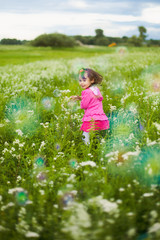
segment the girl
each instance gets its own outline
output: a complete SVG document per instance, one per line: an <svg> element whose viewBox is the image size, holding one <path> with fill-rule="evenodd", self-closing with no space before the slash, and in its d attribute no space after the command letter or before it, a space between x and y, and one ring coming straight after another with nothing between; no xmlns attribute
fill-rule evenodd
<svg viewBox="0 0 160 240"><path fill-rule="evenodd" d="M100 92L100 91L96 85L101 83L103 78L100 74L91 69L87 68L82 68L79 72L79 82L80 86L84 89L81 96L71 96L71 99L76 100L81 100L81 109L85 109L85 113L82 119L82 125L80 129L81 130L83 131L84 140L86 144L89 144L89 133L90 131L101 130L105 130L109 128L109 123L108 119L103 110L102 102L103 98Z"/></svg>

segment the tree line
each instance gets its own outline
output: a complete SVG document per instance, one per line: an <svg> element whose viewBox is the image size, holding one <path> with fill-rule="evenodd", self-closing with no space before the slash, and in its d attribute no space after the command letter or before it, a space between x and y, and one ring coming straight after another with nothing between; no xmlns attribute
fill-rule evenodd
<svg viewBox="0 0 160 240"><path fill-rule="evenodd" d="M102 29L96 29L95 32L95 36L81 36L83 35L68 36L64 34L55 33L45 34L40 35L33 40L31 41L24 40L10 39L5 38L0 41L1 46L2 45L26 45L48 47L46 46L53 47L73 47L77 45L91 45L108 46L113 43L116 45L137 46L137 47L144 46L160 46L160 40L156 40L152 39L146 40L147 36L147 30L144 26L139 26L138 28L139 34L138 36L134 35L131 37L124 36L122 37L111 37L105 36Z"/></svg>
<svg viewBox="0 0 160 240"><path fill-rule="evenodd" d="M29 41L25 40L18 40L15 38L11 39L9 38L3 38L0 42L1 45L23 45L27 43Z"/></svg>

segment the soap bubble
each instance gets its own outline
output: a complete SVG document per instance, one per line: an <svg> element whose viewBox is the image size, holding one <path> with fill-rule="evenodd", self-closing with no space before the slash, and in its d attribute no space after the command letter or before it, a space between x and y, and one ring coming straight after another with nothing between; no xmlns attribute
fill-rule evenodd
<svg viewBox="0 0 160 240"><path fill-rule="evenodd" d="M45 166L45 162L44 158L40 156L39 158L38 156L35 160L35 163L37 167L44 167Z"/></svg>
<svg viewBox="0 0 160 240"><path fill-rule="evenodd" d="M78 164L76 160L77 159L71 159L69 162L69 164L71 168L77 168Z"/></svg>
<svg viewBox="0 0 160 240"><path fill-rule="evenodd" d="M16 200L19 205L25 205L28 199L28 196L26 192L24 191L20 191L16 193Z"/></svg>
<svg viewBox="0 0 160 240"><path fill-rule="evenodd" d="M21 131L25 134L32 134L36 131L40 121L39 116L39 115L37 112L35 104L29 99L25 97L18 97L13 99L7 104L6 109L6 117L16 129L21 129Z"/></svg>
<svg viewBox="0 0 160 240"><path fill-rule="evenodd" d="M109 87L110 95L115 99L121 99L124 94L126 90L125 91L126 85L126 83L120 74L112 73L110 77L109 76L110 80Z"/></svg>
<svg viewBox="0 0 160 240"><path fill-rule="evenodd" d="M128 50L125 46L121 46L116 48L116 53L121 57L123 57L127 55L128 51Z"/></svg>
<svg viewBox="0 0 160 240"><path fill-rule="evenodd" d="M54 99L49 97L46 97L41 100L43 101L41 101L44 108L44 109L49 110L50 110L54 109L55 105L55 100Z"/></svg>
<svg viewBox="0 0 160 240"><path fill-rule="evenodd" d="M153 145L155 146L149 146L144 148L141 152L138 159L135 163L135 169L141 181L147 185L155 184L158 185L160 184L160 149L158 145Z"/></svg>
<svg viewBox="0 0 160 240"><path fill-rule="evenodd" d="M140 137L140 131L138 123L138 115L134 112L121 109L118 111L113 112L115 113L110 114L109 118L110 126L110 138L108 138L106 145L107 148L108 146L108 151L113 151L125 149L127 151L134 149L136 140Z"/></svg>
<svg viewBox="0 0 160 240"><path fill-rule="evenodd" d="M149 66L145 71L144 70L141 76L141 80L142 78L145 82L144 81L144 86L147 87L148 90L153 92L155 93L159 93L160 91L160 65L153 65Z"/></svg>
<svg viewBox="0 0 160 240"><path fill-rule="evenodd" d="M68 206L72 205L72 204L74 201L75 196L74 195L72 192L65 192L62 196L60 200L61 205L64 207L68 207Z"/></svg>
<svg viewBox="0 0 160 240"><path fill-rule="evenodd" d="M56 88L53 92L53 96L56 97L60 97L61 95L61 94L60 90Z"/></svg>
<svg viewBox="0 0 160 240"><path fill-rule="evenodd" d="M45 172L39 172L36 177L37 180L42 181L46 180L47 178L47 173Z"/></svg>
<svg viewBox="0 0 160 240"><path fill-rule="evenodd" d="M81 70L84 66L88 66L88 64L86 60L84 59L75 59L73 62L71 67L72 71L71 75L75 80L79 80L79 74L80 68Z"/></svg>
<svg viewBox="0 0 160 240"><path fill-rule="evenodd" d="M75 112L79 109L80 109L79 103L77 101L71 100L70 100L67 105L68 105L69 109L73 112Z"/></svg>

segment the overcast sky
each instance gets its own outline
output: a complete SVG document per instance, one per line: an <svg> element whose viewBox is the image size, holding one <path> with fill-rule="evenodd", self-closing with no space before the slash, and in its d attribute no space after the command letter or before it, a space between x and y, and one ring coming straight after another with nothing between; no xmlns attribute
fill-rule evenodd
<svg viewBox="0 0 160 240"><path fill-rule="evenodd" d="M63 33L67 35L95 35L95 29L99 28L103 29L105 35L119 37L126 36L139 35L138 26L144 26L147 30L148 38L160 39L160 0L141 0L137 1L131 0L120 0L122 1L114 0L110 1L106 0L43 0L0 0L0 39L5 38L13 38L30 40L33 39L39 35L45 33L52 33L56 32Z"/></svg>

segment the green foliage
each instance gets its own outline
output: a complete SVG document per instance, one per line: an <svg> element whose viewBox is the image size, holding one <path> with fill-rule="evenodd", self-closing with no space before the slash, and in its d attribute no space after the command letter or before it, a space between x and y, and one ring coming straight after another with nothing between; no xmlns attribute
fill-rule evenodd
<svg viewBox="0 0 160 240"><path fill-rule="evenodd" d="M15 39L4 38L2 40L1 38L0 44L3 45L21 45L26 43L28 41L24 40L18 40L14 38Z"/></svg>
<svg viewBox="0 0 160 240"><path fill-rule="evenodd" d="M72 47L76 45L76 44L73 38L65 35L63 34L54 33L52 34L43 34L39 36L32 41L31 40L31 45L34 46L39 47L37 46L48 47Z"/></svg>
<svg viewBox="0 0 160 240"><path fill-rule="evenodd" d="M137 35L133 35L129 40L129 43L133 45L134 46L138 47L142 46L142 42L141 38L136 36Z"/></svg>
<svg viewBox="0 0 160 240"><path fill-rule="evenodd" d="M104 37L103 30L101 29L96 29L95 32L96 34L96 38L99 38Z"/></svg>
<svg viewBox="0 0 160 240"><path fill-rule="evenodd" d="M143 41L146 39L147 35L146 34L147 30L144 26L140 26L138 27L139 33L139 38Z"/></svg>
<svg viewBox="0 0 160 240"><path fill-rule="evenodd" d="M104 46L108 46L109 42L109 41L107 37L99 37L95 39L94 43L95 45Z"/></svg>
<svg viewBox="0 0 160 240"><path fill-rule="evenodd" d="M156 47L160 46L160 40L157 40L151 39L147 41L147 45L150 46L158 46Z"/></svg>
<svg viewBox="0 0 160 240"><path fill-rule="evenodd" d="M96 36L83 36L81 35L67 36L63 34L54 33L48 34L43 34L37 37L33 40L32 41L12 39L2 39L0 42L1 45L28 45L46 47L72 47L80 44L74 40L79 40L81 44L87 45L91 45L106 46L114 42L118 45L135 46L141 46L145 45L150 46L160 46L160 40L156 40L150 39L151 40L146 40L147 37L146 32L147 34L147 29L143 26L138 26L139 35L138 37L134 35L131 37L123 36L122 38L118 37L115 37L105 36L102 29L95 29Z"/></svg>

